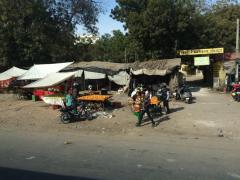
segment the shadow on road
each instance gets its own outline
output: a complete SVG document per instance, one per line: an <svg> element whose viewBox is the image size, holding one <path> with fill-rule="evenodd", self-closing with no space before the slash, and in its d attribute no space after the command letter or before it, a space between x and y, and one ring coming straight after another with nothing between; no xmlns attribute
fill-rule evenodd
<svg viewBox="0 0 240 180"><path fill-rule="evenodd" d="M185 107L179 107L175 108L171 108L170 111L172 113L177 112L185 109L183 108Z"/></svg>
<svg viewBox="0 0 240 180"><path fill-rule="evenodd" d="M156 124L157 127L161 122L162 122L170 120L169 116L165 115L160 116L162 117L154 118L154 120ZM149 120L151 119L144 119L144 120L141 126L147 126L148 125L153 123Z"/></svg>
<svg viewBox="0 0 240 180"><path fill-rule="evenodd" d="M0 167L0 179L3 180L98 180L96 179L89 178L83 177L79 177L69 176L59 175L47 173L32 171L17 169L10 168Z"/></svg>

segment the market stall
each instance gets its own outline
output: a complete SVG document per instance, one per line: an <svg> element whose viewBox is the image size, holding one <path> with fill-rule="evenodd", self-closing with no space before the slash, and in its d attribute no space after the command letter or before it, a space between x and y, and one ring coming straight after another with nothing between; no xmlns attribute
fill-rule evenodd
<svg viewBox="0 0 240 180"><path fill-rule="evenodd" d="M78 98L79 101L82 101L86 103L93 109L97 111L99 111L104 110L107 103L112 96L110 95L102 95L93 94L89 95L85 95Z"/></svg>

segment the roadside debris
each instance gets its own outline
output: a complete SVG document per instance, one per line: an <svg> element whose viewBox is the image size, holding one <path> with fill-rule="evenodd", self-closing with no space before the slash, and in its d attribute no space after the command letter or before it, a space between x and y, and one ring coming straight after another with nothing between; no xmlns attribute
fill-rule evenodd
<svg viewBox="0 0 240 180"><path fill-rule="evenodd" d="M73 143L69 141L64 141L64 145L68 145Z"/></svg>
<svg viewBox="0 0 240 180"><path fill-rule="evenodd" d="M224 137L223 130L221 129L219 129L218 137Z"/></svg>
<svg viewBox="0 0 240 180"><path fill-rule="evenodd" d="M34 156L29 156L31 157L27 157L26 160L31 160L37 158Z"/></svg>

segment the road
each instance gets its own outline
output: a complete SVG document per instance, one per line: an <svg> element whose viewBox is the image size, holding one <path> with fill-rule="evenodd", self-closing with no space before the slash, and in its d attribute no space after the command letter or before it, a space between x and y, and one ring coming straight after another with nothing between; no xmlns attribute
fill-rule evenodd
<svg viewBox="0 0 240 180"><path fill-rule="evenodd" d="M6 130L0 130L0 180L14 179L19 180L32 179L36 180L71 179L134 179L138 180L143 179L165 179L218 179L216 180L224 179L228 180L233 179L240 179L240 158L239 154L240 144L239 140L216 137L212 138L181 136L158 134L158 136L150 135L135 135L121 136L85 135L81 132L77 133L50 133Z"/></svg>

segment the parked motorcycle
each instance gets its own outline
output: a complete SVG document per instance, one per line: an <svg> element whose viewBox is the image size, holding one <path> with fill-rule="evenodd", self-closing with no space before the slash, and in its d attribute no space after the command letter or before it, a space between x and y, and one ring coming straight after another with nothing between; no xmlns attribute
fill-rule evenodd
<svg viewBox="0 0 240 180"><path fill-rule="evenodd" d="M83 120L92 120L93 118L93 114L89 108L84 104L80 104L77 108L77 113L76 110L75 112L73 108L63 107L60 109L61 114L60 117L61 121L65 124L70 123L74 121Z"/></svg>
<svg viewBox="0 0 240 180"><path fill-rule="evenodd" d="M184 101L184 102L189 104L192 103L193 97L192 98L192 93L189 87L185 85L181 85L183 86L178 87L175 92L175 98L176 100L180 100Z"/></svg>
<svg viewBox="0 0 240 180"><path fill-rule="evenodd" d="M240 102L240 84L234 84L233 87L233 89L231 93L234 100Z"/></svg>

